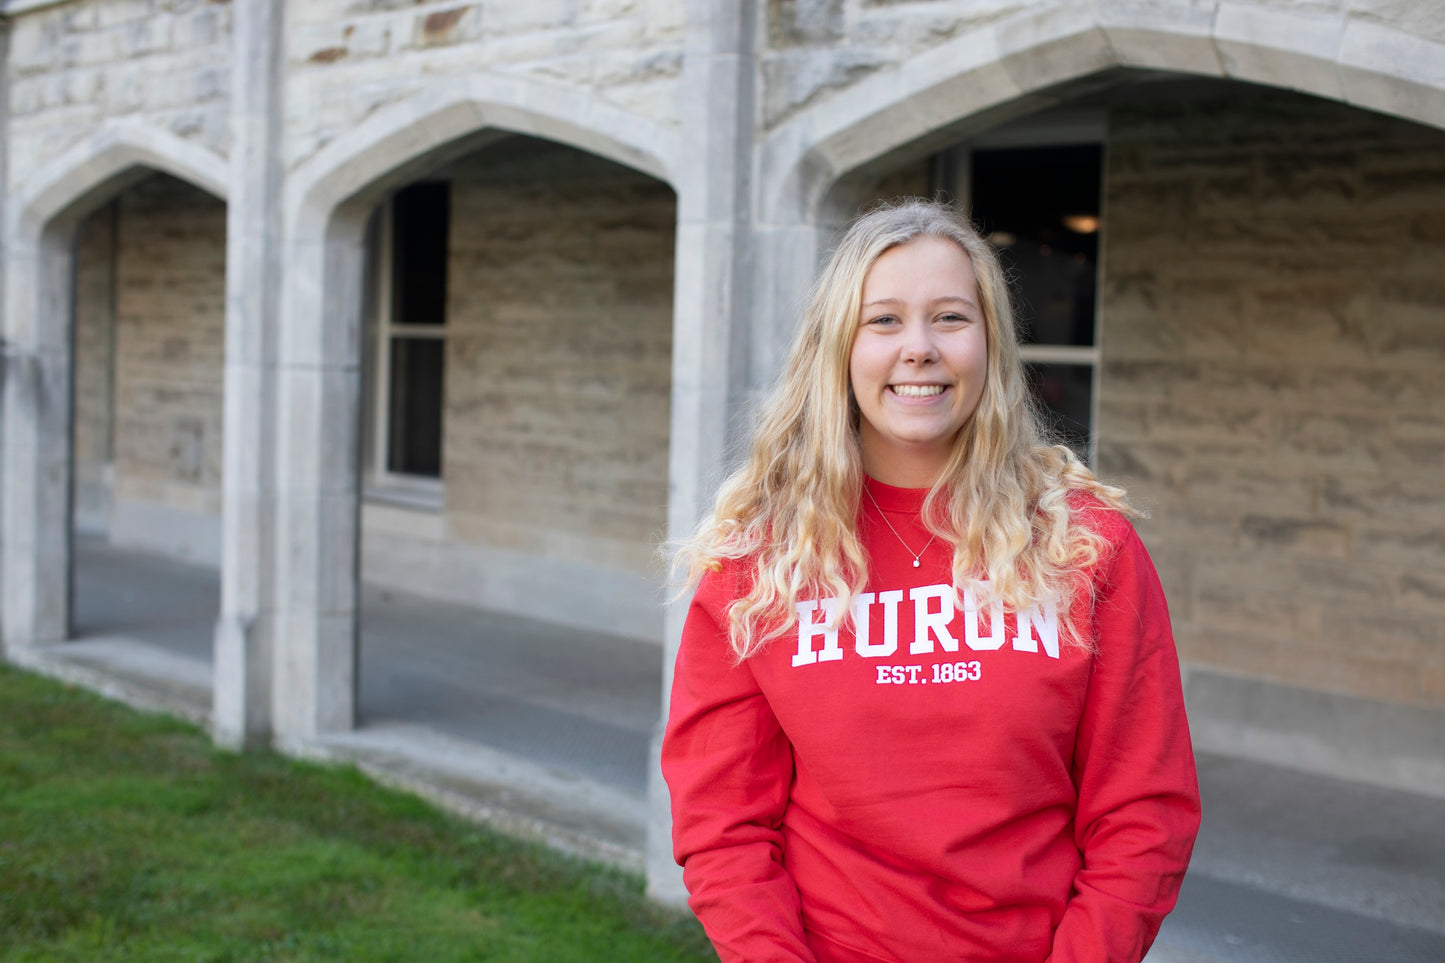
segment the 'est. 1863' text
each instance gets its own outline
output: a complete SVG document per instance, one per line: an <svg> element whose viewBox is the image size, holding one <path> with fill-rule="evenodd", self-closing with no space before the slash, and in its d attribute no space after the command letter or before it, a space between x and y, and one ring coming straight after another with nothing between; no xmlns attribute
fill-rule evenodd
<svg viewBox="0 0 1445 963"><path fill-rule="evenodd" d="M920 665L880 665L875 667L877 672L876 684L917 684L977 681L981 678L981 661L972 660L949 663L935 663L930 666ZM925 671L931 667L931 676Z"/></svg>

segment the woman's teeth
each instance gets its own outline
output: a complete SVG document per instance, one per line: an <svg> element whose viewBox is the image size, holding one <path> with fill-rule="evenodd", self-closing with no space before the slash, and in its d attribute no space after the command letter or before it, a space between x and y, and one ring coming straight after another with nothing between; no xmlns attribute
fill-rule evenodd
<svg viewBox="0 0 1445 963"><path fill-rule="evenodd" d="M910 397L917 398L934 396L943 393L944 385L905 385L901 384L891 386L894 393L903 397Z"/></svg>

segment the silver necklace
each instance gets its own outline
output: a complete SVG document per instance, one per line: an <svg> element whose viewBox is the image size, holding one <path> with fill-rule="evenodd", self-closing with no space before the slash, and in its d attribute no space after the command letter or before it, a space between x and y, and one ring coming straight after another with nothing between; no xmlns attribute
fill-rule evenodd
<svg viewBox="0 0 1445 963"><path fill-rule="evenodd" d="M897 531L886 516L869 489L865 485L864 492L872 503L878 514L906 551L913 558L912 567L919 568L921 564L921 555L927 551L937 536L933 534L920 552L914 553L907 543Z"/></svg>

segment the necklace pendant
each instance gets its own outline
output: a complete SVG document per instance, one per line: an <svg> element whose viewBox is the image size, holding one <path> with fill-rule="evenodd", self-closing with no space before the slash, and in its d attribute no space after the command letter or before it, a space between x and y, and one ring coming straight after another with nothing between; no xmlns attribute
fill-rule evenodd
<svg viewBox="0 0 1445 963"><path fill-rule="evenodd" d="M919 558L915 558L912 564L914 568L919 568L921 564Z"/></svg>

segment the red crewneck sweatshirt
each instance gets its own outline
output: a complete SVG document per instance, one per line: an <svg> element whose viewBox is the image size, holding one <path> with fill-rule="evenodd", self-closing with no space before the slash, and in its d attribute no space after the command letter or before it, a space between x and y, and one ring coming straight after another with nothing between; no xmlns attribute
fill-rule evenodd
<svg viewBox="0 0 1445 963"><path fill-rule="evenodd" d="M853 605L855 622L831 631L825 623L844 600L801 599L797 624L754 657L734 665L727 644L728 608L747 588L748 573L736 564L704 578L691 605L676 665L661 763L672 797L675 849L695 911L724 962L994 961L1020 963L1141 960L1176 899L1200 820L1198 791L1167 607L1153 566L1127 519L1087 498L1075 499L1076 510L1109 544L1093 571L1095 606L1081 599L1075 617L1096 642L1094 655L1060 641L1054 612L956 609L950 575L951 547L931 538L918 517L926 491L894 488L869 480L858 525L869 560L869 584Z"/></svg>

